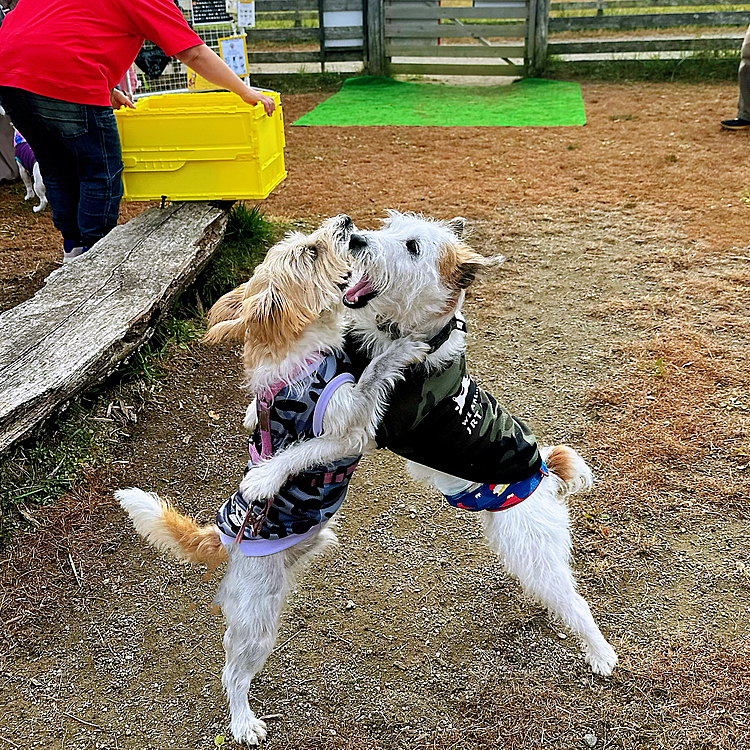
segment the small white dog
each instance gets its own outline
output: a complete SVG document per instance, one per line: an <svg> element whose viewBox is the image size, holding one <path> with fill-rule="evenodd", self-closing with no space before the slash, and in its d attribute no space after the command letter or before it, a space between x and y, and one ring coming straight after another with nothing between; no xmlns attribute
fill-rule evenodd
<svg viewBox="0 0 750 750"><path fill-rule="evenodd" d="M19 173L26 189L24 200L30 200L36 195L40 201L39 205L32 208L35 213L42 211L48 204L45 188L38 163L31 148L20 133L14 128L14 156L19 169ZM6 114L4 108L0 105L0 116Z"/></svg>
<svg viewBox="0 0 750 750"><path fill-rule="evenodd" d="M15 130L14 141L15 158L19 168L19 172L26 189L24 200L30 200L36 195L41 203L31 209L36 213L41 212L48 204L45 187L38 163L30 146L19 132Z"/></svg>
<svg viewBox="0 0 750 750"><path fill-rule="evenodd" d="M355 382L347 355L343 351L344 306L341 299L349 269L344 259L353 226L347 215L331 219L309 237L294 233L272 248L248 282L219 300L210 312L207 341L244 340L243 360L248 377L247 387L257 394L245 421L253 432L250 449L252 457L238 491L220 508L216 525L201 527L156 496L137 489L118 490L116 497L131 517L137 531L152 544L186 562L199 562L215 567L228 557L228 566L216 596L227 622L224 644L226 658L222 679L229 703L234 740L254 745L266 738L266 728L249 707L247 697L250 683L274 647L279 617L299 567L337 540L329 521L344 499L351 476L362 453L374 444L373 435L389 393L407 366L425 357L427 345L403 338L382 349Z"/></svg>
<svg viewBox="0 0 750 750"><path fill-rule="evenodd" d="M513 417L469 377L465 365L465 322L460 312L466 289L488 261L463 242L463 218L445 223L391 211L382 230L353 234L349 246L363 277L346 292L345 300L353 313L353 337L367 357L377 357L402 335L425 335L432 350L423 363L413 366L404 380L395 387L377 433L378 444L408 458L407 468L413 476L434 486L456 507L481 512L486 541L502 559L508 572L518 579L525 591L559 617L580 639L588 663L596 674L610 675L618 657L597 626L586 602L578 593L569 562L571 544L565 496L590 487L593 479L590 469L574 450L564 445L538 450L535 438L522 422Z"/></svg>

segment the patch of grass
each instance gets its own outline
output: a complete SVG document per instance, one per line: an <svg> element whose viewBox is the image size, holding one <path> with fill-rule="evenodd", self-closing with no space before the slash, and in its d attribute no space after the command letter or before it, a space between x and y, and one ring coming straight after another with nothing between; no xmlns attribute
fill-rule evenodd
<svg viewBox="0 0 750 750"><path fill-rule="evenodd" d="M230 213L223 241L204 271L198 277L195 285L200 292L199 314L201 305L210 306L223 294L232 289L251 275L254 268L264 257L266 248L275 240L280 232L278 228L266 220L256 206L249 208L240 203L234 206Z"/></svg>
<svg viewBox="0 0 750 750"><path fill-rule="evenodd" d="M66 412L50 421L35 438L15 446L0 462L0 545L7 539L15 528L28 522L34 523L27 507L51 503L71 489L85 466L96 463L98 450L95 438L96 432L89 418L89 406L84 399L72 404Z"/></svg>
<svg viewBox="0 0 750 750"><path fill-rule="evenodd" d="M343 84L344 80L360 74L354 73L316 73L299 72L295 73L271 74L252 74L252 85L261 88L267 88L279 91L283 94L290 94L314 92L336 92Z"/></svg>
<svg viewBox="0 0 750 750"><path fill-rule="evenodd" d="M639 81L671 82L675 81L690 82L723 82L736 80L739 61L739 53L734 51L702 51L677 59L594 60L588 61L565 61L551 55L544 70L545 77L572 79L581 79L616 82Z"/></svg>

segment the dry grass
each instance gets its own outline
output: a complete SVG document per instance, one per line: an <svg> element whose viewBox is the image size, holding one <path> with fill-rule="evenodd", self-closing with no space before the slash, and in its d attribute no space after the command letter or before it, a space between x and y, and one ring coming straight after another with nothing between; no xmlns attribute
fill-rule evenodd
<svg viewBox="0 0 750 750"><path fill-rule="evenodd" d="M594 316L626 316L633 323L645 329L643 339L621 343L618 349L629 358L617 379L589 392L599 420L591 429L590 438L599 461L608 468L619 493L653 500L672 483L675 467L699 471L708 503L744 512L749 482L744 468L750 460L750 378L750 321L747 312L750 295L750 273L742 259L727 252L667 249L648 258L649 272L666 291L636 298L607 300L592 308ZM712 460L723 459L721 469Z"/></svg>
<svg viewBox="0 0 750 750"><path fill-rule="evenodd" d="M86 560L85 578L93 578L106 564L106 557L118 544L100 536L101 516L114 504L111 493L106 491L107 481L102 475L89 470L85 472L84 480L77 483L74 490L64 496L52 507L37 515L33 529L19 536L18 540L5 549L6 557L0 558L0 620L3 624L2 637L8 640L14 632L24 629L28 621L37 623L56 616L60 612L61 601L67 599L78 587L82 576L81 561Z"/></svg>

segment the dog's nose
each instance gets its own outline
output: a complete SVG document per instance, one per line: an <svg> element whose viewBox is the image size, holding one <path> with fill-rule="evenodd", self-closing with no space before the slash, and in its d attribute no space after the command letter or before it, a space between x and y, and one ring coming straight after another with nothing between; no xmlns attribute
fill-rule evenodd
<svg viewBox="0 0 750 750"><path fill-rule="evenodd" d="M367 240L364 236L357 234L352 234L349 244L349 251L355 254L363 249L368 245Z"/></svg>

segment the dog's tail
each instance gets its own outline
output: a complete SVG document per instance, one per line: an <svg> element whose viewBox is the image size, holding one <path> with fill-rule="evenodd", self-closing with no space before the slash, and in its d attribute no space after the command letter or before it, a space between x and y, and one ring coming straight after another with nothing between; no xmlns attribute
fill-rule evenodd
<svg viewBox="0 0 750 750"><path fill-rule="evenodd" d="M199 527L192 519L177 512L171 504L155 495L136 488L115 491L115 497L131 518L137 532L149 542L162 551L171 552L178 560L188 563L202 563L213 569L228 558L220 540L218 527L214 525Z"/></svg>
<svg viewBox="0 0 750 750"><path fill-rule="evenodd" d="M574 494L581 491L590 489L593 484L593 475L591 470L580 455L571 447L563 445L552 446L540 450L549 470L559 478L564 484L564 494Z"/></svg>

